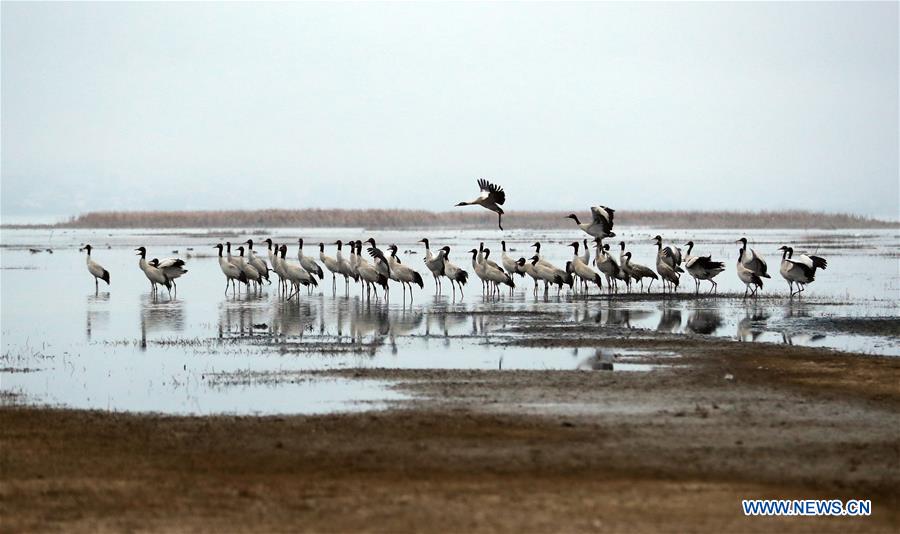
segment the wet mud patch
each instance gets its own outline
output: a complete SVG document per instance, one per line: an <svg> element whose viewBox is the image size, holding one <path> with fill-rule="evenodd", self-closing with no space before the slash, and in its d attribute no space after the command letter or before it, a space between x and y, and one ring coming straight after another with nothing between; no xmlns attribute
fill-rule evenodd
<svg viewBox="0 0 900 534"><path fill-rule="evenodd" d="M856 334L876 336L894 337L895 338L900 337L900 317L875 317L853 318L843 317L845 318L821 318L817 320L815 324L818 328Z"/></svg>

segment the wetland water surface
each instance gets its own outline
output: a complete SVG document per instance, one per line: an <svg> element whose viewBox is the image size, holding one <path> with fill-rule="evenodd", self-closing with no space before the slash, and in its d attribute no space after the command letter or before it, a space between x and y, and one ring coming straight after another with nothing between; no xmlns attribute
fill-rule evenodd
<svg viewBox="0 0 900 534"><path fill-rule="evenodd" d="M257 231L88 231L2 230L2 392L21 401L84 408L175 413L308 413L379 408L406 397L383 382L303 374L316 371L366 367L467 369L537 369L649 371L678 354L656 354L614 349L530 348L526 341L562 324L587 324L597 337L684 335L685 344L702 335L745 341L798 344L871 354L900 355L898 324L898 237L894 231L747 231L753 247L768 260L771 276L758 299L741 299L743 288L733 272L741 232L673 230L663 233L666 242L680 245L692 238L699 252L725 261L728 269L718 277L719 296L693 298L693 283L685 276L680 298L662 298L658 293L608 296L594 289L588 297L553 291L533 297L531 279L516 278L518 288L495 299L485 298L473 272L464 297L453 295L445 281L442 295L435 295L433 281L423 264L419 233L328 229ZM224 282L211 245L269 237L290 244L289 257L296 257L296 237L306 238L306 252L318 257L316 243L375 236L381 244L397 243L403 262L421 271L426 283L410 303L393 283L390 300L366 301L354 283L346 296L342 281L333 296L329 274L315 293L284 303L272 284L259 295L223 296ZM562 267L572 254L566 244L583 237L576 232L542 231L515 232L429 231L433 245L451 245L453 262L471 272L471 256L465 253L482 241L499 252L499 239L506 239L514 257L533 255L532 242L541 240L543 256ZM784 243L826 257L829 263L802 298L787 299L787 284L779 277L777 248ZM177 298L151 296L133 248L146 245L150 257L183 257L190 272L179 280ZM650 240L655 231L626 227L616 228L640 264L652 265L655 251ZM96 292L78 247L87 242L95 246L93 257L110 271L112 285Z"/></svg>

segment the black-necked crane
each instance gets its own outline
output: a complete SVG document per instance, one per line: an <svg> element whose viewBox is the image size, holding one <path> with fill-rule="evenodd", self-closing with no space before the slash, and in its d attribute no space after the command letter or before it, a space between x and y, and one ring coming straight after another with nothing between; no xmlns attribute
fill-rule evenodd
<svg viewBox="0 0 900 534"><path fill-rule="evenodd" d="M594 206L590 208L591 210L592 220L589 222L581 223L577 215L573 213L567 216L575 221L576 225L585 232L593 237L602 239L615 236L616 235L612 230L614 222L614 210L605 206Z"/></svg>
<svg viewBox="0 0 900 534"><path fill-rule="evenodd" d="M658 279L657 273L648 267L631 261L632 254L629 250L625 255L621 268L627 274L634 280L641 283L641 291L643 291L643 278L650 278L647 290L649 294L653 281Z"/></svg>
<svg viewBox="0 0 900 534"><path fill-rule="evenodd" d="M307 272L317 276L320 280L324 280L324 273L320 265L316 262L314 258L305 255L303 250L304 244L304 238L298 238L298 243L299 247L297 257L300 264Z"/></svg>
<svg viewBox="0 0 900 534"><path fill-rule="evenodd" d="M524 268L520 266L518 262L508 255L506 241L502 239L501 244L502 249L501 260L503 267L510 276L517 274L521 277L524 277L526 273Z"/></svg>
<svg viewBox="0 0 900 534"><path fill-rule="evenodd" d="M751 292L751 296L756 296L758 289L763 288L763 282L761 277L752 269L746 266L742 260L744 250L740 248L738 259L736 263L736 271L739 278L745 285L745 289L744 298L746 298L749 290ZM751 288L751 286L755 286L755 288Z"/></svg>
<svg viewBox="0 0 900 534"><path fill-rule="evenodd" d="M406 287L409 286L411 301L412 299L412 283L417 284L420 288L424 288L424 283L422 277L418 272L403 264L397 256L398 248L394 243L387 248L391 251L390 262L390 267L391 279L400 283L403 288L405 302Z"/></svg>
<svg viewBox="0 0 900 534"><path fill-rule="evenodd" d="M426 266L433 276L435 283L435 292L440 294L441 288L440 276L444 276L444 262L440 252L435 256L430 249L430 243L428 238L424 238L418 241L424 243L426 251L423 260Z"/></svg>
<svg viewBox="0 0 900 534"><path fill-rule="evenodd" d="M677 291L680 281L680 275L673 267L657 258L656 270L660 277L663 288L663 292L666 293L667 287L669 291Z"/></svg>
<svg viewBox="0 0 900 534"><path fill-rule="evenodd" d="M565 281L564 275L568 274L563 271L563 275L561 275L556 271L562 271L554 267L549 267L541 262L541 257L536 253L530 260L533 271L538 279L542 280L545 284L544 293L547 293L550 284L557 284L560 291Z"/></svg>
<svg viewBox="0 0 900 534"><path fill-rule="evenodd" d="M314 275L305 270L301 265L290 262L285 259L287 249L287 245L280 245L280 265L285 275L292 285L292 290L286 299L289 300L295 295L299 295L300 285L307 287L309 294L312 290L318 283Z"/></svg>
<svg viewBox="0 0 900 534"><path fill-rule="evenodd" d="M377 261L374 262L377 269L383 274L390 279L390 265L385 254L378 246L374 238L370 237L363 243L368 245L367 250L368 254Z"/></svg>
<svg viewBox="0 0 900 534"><path fill-rule="evenodd" d="M337 289L337 275L341 274L341 269L338 264L337 260L325 254L325 243L319 243L319 260L331 274L331 291L332 295Z"/></svg>
<svg viewBox="0 0 900 534"><path fill-rule="evenodd" d="M679 284L680 276L684 271L681 267L682 259L682 253L680 248L671 246L662 246L662 236L658 235L653 238L657 246L656 265L656 269L660 276L664 292L666 291L668 282L668 289L673 290L677 290Z"/></svg>
<svg viewBox="0 0 900 534"><path fill-rule="evenodd" d="M247 261L244 255L245 251L243 246L236 247L240 255L232 259L238 267L240 269L244 272L248 280L254 283L258 293L261 289L262 275L256 268Z"/></svg>
<svg viewBox="0 0 900 534"><path fill-rule="evenodd" d="M163 272L172 283L175 293L176 298L177 296L177 284L175 280L188 272L185 268L185 261L179 258L168 258L161 260L154 258L148 262L153 266L163 271Z"/></svg>
<svg viewBox="0 0 900 534"><path fill-rule="evenodd" d="M248 264L255 268L258 272L261 278L266 280L266 282L270 284L269 275L269 269L268 265L264 259L257 257L253 249L253 239L249 239L245 242L248 246L247 253L247 260Z"/></svg>
<svg viewBox="0 0 900 534"><path fill-rule="evenodd" d="M617 290L617 281L621 276L619 265L608 252L608 245L602 244L601 238L595 238L596 253L595 262L596 268L605 276L607 284L607 292L610 293Z"/></svg>
<svg viewBox="0 0 900 534"><path fill-rule="evenodd" d="M489 250L485 248L483 241L479 245L479 253L478 258L480 263L485 263L489 267L498 269L502 270L502 267L495 262L489 259L488 257L490 253ZM487 280L485 284L486 288L493 281ZM486 254L485 251L488 251Z"/></svg>
<svg viewBox="0 0 900 534"><path fill-rule="evenodd" d="M171 283L163 271L149 264L146 258L146 248L142 246L135 249L140 257L139 264L140 268L151 283L151 293L157 293L157 284L165 286L171 292Z"/></svg>
<svg viewBox="0 0 900 534"><path fill-rule="evenodd" d="M358 262L357 269L361 280L365 281L367 299L370 299L370 291L374 291L377 300L378 296L376 285L381 285L386 294L388 283L388 278L383 274L372 264L362 257L362 242L358 240L350 245L356 248Z"/></svg>
<svg viewBox="0 0 900 534"><path fill-rule="evenodd" d="M461 298L464 298L463 285L467 284L468 276L468 272L458 267L449 260L450 248L449 246L442 247L440 255L444 264L444 273L451 281L451 286L453 290L454 300L455 298L455 288L454 283L459 286L461 294Z"/></svg>
<svg viewBox="0 0 900 534"><path fill-rule="evenodd" d="M497 264L489 259L491 252L489 248L484 248L483 252L484 258L484 263L486 266L486 276L490 283L492 283L494 287L494 292L499 296L500 289L499 285L507 285L510 289L511 293L515 288L515 283L511 275L506 272Z"/></svg>
<svg viewBox="0 0 900 534"><path fill-rule="evenodd" d="M289 286L290 282L283 268L280 250L280 245L272 241L272 246L275 254L271 258L272 271L273 271L279 276L279 293L286 295L289 290Z"/></svg>
<svg viewBox="0 0 900 534"><path fill-rule="evenodd" d="M478 249L473 249L468 251L472 256L471 262L473 270L482 283L483 294L485 293L487 286L487 280L485 273L486 265L485 265Z"/></svg>
<svg viewBox="0 0 900 534"><path fill-rule="evenodd" d="M319 244L320 252L319 259L332 274L333 278L333 295L336 291L336 276L341 274L338 261L334 258L325 254L325 244L320 242ZM339 245L338 251L342 245Z"/></svg>
<svg viewBox="0 0 900 534"><path fill-rule="evenodd" d="M267 238L262 241L267 243L267 251L269 263L272 267L271 268L279 278L279 292L285 289L286 280L284 280L282 273L277 267L277 262L279 258L279 247L275 244L271 238Z"/></svg>
<svg viewBox="0 0 900 534"><path fill-rule="evenodd" d="M455 206L479 205L498 214L498 226L502 231L502 216L504 212L500 206L504 204L506 199L505 193L501 187L492 183L485 179L479 179L477 182L480 189L480 193L478 197L471 201L459 203Z"/></svg>
<svg viewBox="0 0 900 534"><path fill-rule="evenodd" d="M691 253L694 246L693 240L686 243L687 250L684 264L685 270L695 279L695 294L699 293L700 282L705 280L711 282L710 292L717 291L717 284L713 278L725 270L725 263L711 260L711 255L701 256L692 256Z"/></svg>
<svg viewBox="0 0 900 534"><path fill-rule="evenodd" d="M620 242L621 246L620 260L617 262L610 252L610 244L604 244L604 251L609 257L610 261L614 264L616 273L614 277L616 282L616 292L617 290L617 281L623 281L626 285L626 289L630 294L631 282L631 277L621 269L621 259L623 258L624 250L624 242Z"/></svg>
<svg viewBox="0 0 900 534"><path fill-rule="evenodd" d="M590 283L595 283L602 290L602 281L600 274L594 271L584 260L584 256L579 255L579 244L576 240L568 245L574 248L573 258L569 263L573 272L582 282L582 287L585 292L588 291Z"/></svg>
<svg viewBox="0 0 900 534"><path fill-rule="evenodd" d="M805 254L801 254L794 258L794 252L793 247L783 246L779 248L783 253L780 269L780 273L785 280L789 283L790 293L791 296L798 295L804 291L806 284L810 283L815 280L816 269L826 270L827 266L827 262L824 258L817 256L810 256ZM794 293L793 284L796 283L799 288Z"/></svg>
<svg viewBox="0 0 900 534"><path fill-rule="evenodd" d="M747 239L743 237L735 242L740 243L742 246L740 250L739 261L741 263L748 269L756 274L761 278L771 278L767 273L767 265L764 259L756 253L754 249L747 247Z"/></svg>
<svg viewBox="0 0 900 534"><path fill-rule="evenodd" d="M357 253L356 241L352 240L348 240L347 242L350 247L349 259L348 260L351 274L349 275L359 284L361 289L364 287L365 283L360 277L359 272L360 257Z"/></svg>
<svg viewBox="0 0 900 534"><path fill-rule="evenodd" d="M737 263L738 267L737 272L739 278L745 285L745 292L744 297L746 297L748 291L752 291L752 296L756 296L758 290L763 287L762 278L770 278L767 272L767 265L764 259L760 256L751 248L747 248L747 239L743 237L735 242L741 244ZM750 288L752 284L756 288Z"/></svg>
<svg viewBox="0 0 900 534"><path fill-rule="evenodd" d="M226 258L228 262L234 265L243 272L241 265L241 261L237 258L232 255L231 245L230 241L226 241L225 245L226 251ZM245 275L241 281L247 286L247 290L249 291L251 279ZM240 293L240 286L237 286L238 294Z"/></svg>
<svg viewBox="0 0 900 534"><path fill-rule="evenodd" d="M223 245L221 243L213 246L213 248L218 248L218 260L221 270L226 278L226 282L225 295L227 295L227 290L230 283L232 286L234 295L236 292L236 287L235 280L246 284L248 281L245 274L233 263L228 261L223 255Z"/></svg>
<svg viewBox="0 0 900 534"><path fill-rule="evenodd" d="M372 257L374 266L379 273L383 275L387 280L391 280L391 270L389 261L383 251L378 247L374 238L370 237L364 242L370 245L367 249L368 254ZM389 286L385 285L385 298L389 298Z"/></svg>
<svg viewBox="0 0 900 534"><path fill-rule="evenodd" d="M337 245L336 259L337 265L337 272L344 277L345 283L345 294L349 296L349 281L352 276L356 280L352 269L348 260L343 257L342 249L343 245L342 240L338 240L334 243Z"/></svg>
<svg viewBox="0 0 900 534"><path fill-rule="evenodd" d="M662 236L658 235L653 238L657 246L657 262L662 261L671 267L677 273L682 273L685 271L681 268L682 260L682 252L679 247L667 246L662 245Z"/></svg>
<svg viewBox="0 0 900 534"><path fill-rule="evenodd" d="M561 281L559 289L561 289L561 284L566 282L568 273L563 269L561 269L554 265L542 257L541 252L541 242L536 242L532 245L536 250L535 255L538 259L537 264L549 269L556 276L558 276ZM545 276L539 276L545 283L545 293L550 283L559 283L557 282L549 282Z"/></svg>
<svg viewBox="0 0 900 534"><path fill-rule="evenodd" d="M87 244L78 251L87 251L86 260L87 271L95 278L95 290L99 292L99 280L104 280L109 286L110 282L110 275L108 271L91 258L91 252L93 248L90 244Z"/></svg>

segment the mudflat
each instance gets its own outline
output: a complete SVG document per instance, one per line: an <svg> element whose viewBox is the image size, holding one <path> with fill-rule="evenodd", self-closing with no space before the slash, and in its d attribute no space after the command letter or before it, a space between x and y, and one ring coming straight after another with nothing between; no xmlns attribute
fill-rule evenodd
<svg viewBox="0 0 900 534"><path fill-rule="evenodd" d="M672 337L616 341L616 346L641 345L661 354L676 348L680 356L663 358L653 372L350 369L317 373L364 380L389 378L413 397L384 411L316 416L179 417L28 407L9 402L0 411L0 528L8 532L142 530L165 531L608 531L898 531L900 522L900 360L797 347ZM741 498L872 499L871 517L744 517ZM597 346L605 340L553 335L528 344Z"/></svg>

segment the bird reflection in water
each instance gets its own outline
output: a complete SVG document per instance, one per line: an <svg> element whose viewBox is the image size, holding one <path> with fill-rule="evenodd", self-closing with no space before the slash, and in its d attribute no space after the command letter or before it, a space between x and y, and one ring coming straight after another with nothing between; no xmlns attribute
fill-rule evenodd
<svg viewBox="0 0 900 534"><path fill-rule="evenodd" d="M577 363L576 370L599 370L610 371L614 370L614 365L615 353L606 349L596 348L594 354Z"/></svg>
<svg viewBox="0 0 900 534"><path fill-rule="evenodd" d="M269 328L271 308L266 303L262 303L242 300L230 300L221 303L218 327L219 338L238 336L239 337L252 336L257 333L268 333ZM279 303L275 308L276 315L279 310L285 310L289 308Z"/></svg>
<svg viewBox="0 0 900 534"><path fill-rule="evenodd" d="M763 326L770 316L768 313L760 308L754 307L747 308L745 316L738 323L736 339L739 341L756 341L765 331Z"/></svg>
<svg viewBox="0 0 900 534"><path fill-rule="evenodd" d="M444 345L449 346L450 335L462 331L467 323L467 307L463 304L449 304L448 299L444 296L436 296L426 318L425 325L425 334L427 338L433 335L439 335L444 337Z"/></svg>
<svg viewBox="0 0 900 534"><path fill-rule="evenodd" d="M356 301L352 309L350 330L352 338L357 342L362 342L363 339L371 336L372 340L380 339L389 334L390 330L390 322L386 304L382 303L373 303L370 301Z"/></svg>
<svg viewBox="0 0 900 534"><path fill-rule="evenodd" d="M87 341L91 340L94 329L98 327L103 327L108 323L110 315L107 305L110 298L110 292L97 292L86 297L85 315L86 323L85 330Z"/></svg>
<svg viewBox="0 0 900 534"><path fill-rule="evenodd" d="M660 332L666 332L670 333L677 332L681 325L682 319L682 313L680 309L675 309L667 307L664 307L656 330Z"/></svg>
<svg viewBox="0 0 900 534"><path fill-rule="evenodd" d="M320 315L318 302L310 301L304 301L299 302L289 301L282 301L275 304L272 309L272 317L269 326L270 334L286 336L303 336L305 332L313 330L316 322L316 317ZM263 324L265 310L259 310L252 307L254 315L250 317L258 322L251 323L251 331L247 334L252 334L254 329L259 330L253 326ZM239 322L239 329L243 326Z"/></svg>
<svg viewBox="0 0 900 534"><path fill-rule="evenodd" d="M501 314L481 313L472 314L471 333L473 335L485 335L492 331L501 330L507 325L506 319L507 315L500 313Z"/></svg>
<svg viewBox="0 0 900 534"><path fill-rule="evenodd" d="M396 355L398 351L396 341L396 337L402 337L411 335L419 331L423 322L424 314L420 311L415 311L404 309L400 312L396 312L389 316L390 328L390 338L392 353Z"/></svg>
<svg viewBox="0 0 900 534"><path fill-rule="evenodd" d="M827 337L825 334L785 329L781 333L783 343L790 345L813 345ZM811 313L809 305L801 301L796 301L791 299L785 308L784 319L800 319L810 317Z"/></svg>
<svg viewBox="0 0 900 534"><path fill-rule="evenodd" d="M166 299L160 300L149 294L141 294L140 315L141 341L141 348L146 350L148 333L159 333L180 332L184 330L185 322L183 301Z"/></svg>
<svg viewBox="0 0 900 534"><path fill-rule="evenodd" d="M714 333L722 324L722 317L718 310L712 309L698 310L693 311L689 316L686 327L688 331L697 334L709 335Z"/></svg>

